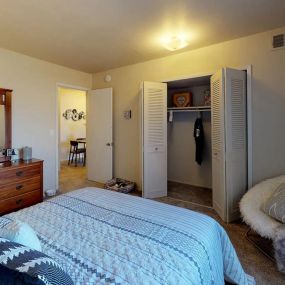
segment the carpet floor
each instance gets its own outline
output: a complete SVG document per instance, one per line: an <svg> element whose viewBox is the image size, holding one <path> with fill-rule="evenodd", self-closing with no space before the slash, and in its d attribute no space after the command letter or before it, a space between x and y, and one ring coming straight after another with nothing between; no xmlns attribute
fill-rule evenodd
<svg viewBox="0 0 285 285"><path fill-rule="evenodd" d="M243 222L228 223L224 223L210 206L209 197L209 191L204 190L204 199L198 196L196 190L191 186L190 188L182 185L168 183L169 190L169 195L170 196L156 199L155 200L165 203L185 208L205 214L210 216L219 222L227 232L236 250L245 271L249 274L255 277L257 285L285 285L285 274L282 274L277 271L275 263L263 254L251 243L245 237L248 228ZM66 163L62 163L60 173L59 194L65 193L80 188L91 186L102 188L102 184L86 180L86 168L80 165L77 167L67 165ZM191 197L191 192L184 189L192 190L195 195ZM137 191L134 195L140 195Z"/></svg>

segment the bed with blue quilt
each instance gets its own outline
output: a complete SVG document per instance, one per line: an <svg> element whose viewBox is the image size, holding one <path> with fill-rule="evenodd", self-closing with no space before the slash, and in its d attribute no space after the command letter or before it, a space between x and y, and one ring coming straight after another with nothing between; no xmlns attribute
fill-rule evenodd
<svg viewBox="0 0 285 285"><path fill-rule="evenodd" d="M92 187L88 187L55 197L37 205L3 216L8 220L18 220L29 224L37 234L42 247L42 252L55 260L71 278L75 284L112 284L149 285L153 284L186 285L219 285L224 284L225 280L234 284L247 285L255 284L254 279L245 273L239 261L235 251L224 229L213 219L205 215L185 209L141 198Z"/></svg>

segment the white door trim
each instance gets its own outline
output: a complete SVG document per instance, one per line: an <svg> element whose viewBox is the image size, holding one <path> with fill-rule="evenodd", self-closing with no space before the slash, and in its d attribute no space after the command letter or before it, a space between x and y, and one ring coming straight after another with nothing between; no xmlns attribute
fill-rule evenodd
<svg viewBox="0 0 285 285"><path fill-rule="evenodd" d="M196 74L194 74L183 76L176 77L160 80L158 80L160 81L158 82L165 83L181 80L187 79L191 79L200 77L211 76L216 72L214 71L212 72L208 72Z"/></svg>
<svg viewBox="0 0 285 285"><path fill-rule="evenodd" d="M239 68L246 71L246 78L247 104L247 148L248 168L248 189L250 189L253 185L253 136L252 130L253 132L252 107L252 95L253 97L252 90L252 65L248 65L243 68Z"/></svg>
<svg viewBox="0 0 285 285"><path fill-rule="evenodd" d="M54 190L58 191L59 187L59 136L60 127L59 120L59 97L58 88L60 87L70 89L75 89L88 92L86 91L90 90L90 88L74 85L67 84L63 83L56 83L56 87L55 108L55 116L56 120L55 127L55 138L56 158L55 157L56 164L55 169L56 185L56 189Z"/></svg>

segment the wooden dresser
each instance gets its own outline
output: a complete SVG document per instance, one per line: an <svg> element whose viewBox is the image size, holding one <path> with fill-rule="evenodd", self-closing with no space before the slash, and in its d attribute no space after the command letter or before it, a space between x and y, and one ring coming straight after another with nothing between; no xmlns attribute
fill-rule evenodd
<svg viewBox="0 0 285 285"><path fill-rule="evenodd" d="M43 160L32 159L33 160L25 161L21 160L14 162L7 161L0 164L0 215L15 211L35 204L43 201Z"/></svg>

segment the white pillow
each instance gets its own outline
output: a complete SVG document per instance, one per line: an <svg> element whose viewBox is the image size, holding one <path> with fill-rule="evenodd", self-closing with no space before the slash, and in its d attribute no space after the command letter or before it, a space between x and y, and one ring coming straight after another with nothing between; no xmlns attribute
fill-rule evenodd
<svg viewBox="0 0 285 285"><path fill-rule="evenodd" d="M10 241L18 243L41 252L41 245L39 240L34 230L27 224L23 222L17 221L12 221L12 222L6 225L2 228L0 228L0 237L10 240Z"/></svg>
<svg viewBox="0 0 285 285"><path fill-rule="evenodd" d="M262 208L263 211L270 216L281 222L285 224L285 183L281 183L273 193L271 197L265 202Z"/></svg>

